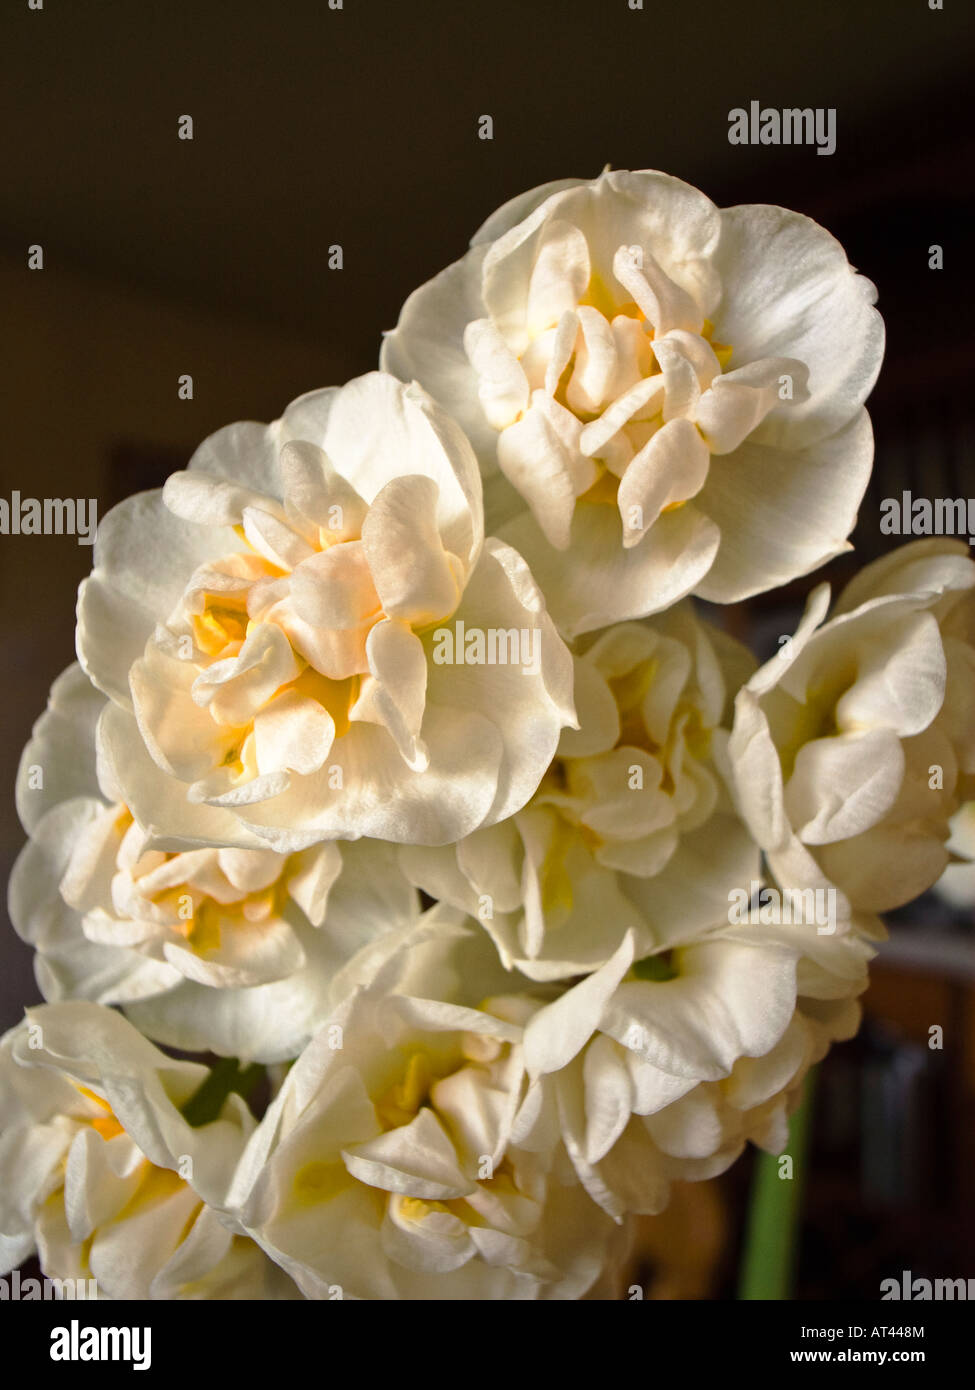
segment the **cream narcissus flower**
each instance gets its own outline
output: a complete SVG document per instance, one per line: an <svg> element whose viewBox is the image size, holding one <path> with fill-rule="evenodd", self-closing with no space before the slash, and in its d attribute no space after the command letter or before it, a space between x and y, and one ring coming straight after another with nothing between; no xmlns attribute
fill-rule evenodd
<svg viewBox="0 0 975 1390"><path fill-rule="evenodd" d="M526 995L508 993L512 986L484 934L466 932L449 909L433 908L440 930L424 945L409 942L387 962L370 987L352 996L330 1017L291 1070L245 1153L229 1200L242 1226L312 1299L571 1299L583 1296L600 1279L617 1239L612 1222L594 1210L577 1181L552 1175L547 1153L518 1151L510 1142L512 1123L524 1093L523 1025L540 1003Z"/></svg>
<svg viewBox="0 0 975 1390"><path fill-rule="evenodd" d="M242 422L215 433L162 491L136 495L113 509L99 526L93 573L79 592L77 644L82 666L114 704L102 724L126 803L142 826L172 836L194 837L193 807L204 804L223 813L220 843L242 848L263 844L287 853L325 839L371 837L397 842L443 843L509 816L529 799L555 750L561 728L573 722L571 661L524 561L510 546L484 536L480 477L471 447L459 428L419 389L375 372L346 385L301 397L270 427ZM438 632L461 625L497 655L499 633L524 637L531 661L434 661ZM164 801L147 775L145 752L176 785Z"/></svg>
<svg viewBox="0 0 975 1390"><path fill-rule="evenodd" d="M400 857L407 874L430 895L450 901L478 918L493 938L505 963L538 980L565 978L603 966L632 928L640 956L697 935L726 910L730 888L745 888L759 876L759 851L735 811L713 760L717 747L727 741L733 695L755 667L750 654L725 634L696 619L690 604L682 604L649 622L619 624L578 645L574 694L581 728L564 732L556 756L528 805L502 824L474 832L454 847L404 847Z"/></svg>
<svg viewBox="0 0 975 1390"><path fill-rule="evenodd" d="M738 804L777 881L785 888L819 882L834 884L855 908L876 913L904 904L932 885L948 863L949 820L975 789L975 568L963 542L932 539L909 543L863 569L845 589L830 620L823 622L829 603L828 585L815 589L795 636L739 692L728 753Z"/></svg>
<svg viewBox="0 0 975 1390"><path fill-rule="evenodd" d="M0 1268L5 1274L36 1252L46 1277L96 1281L100 1295L114 1299L181 1299L293 1298L299 1296L291 1281L256 1246L220 1219L220 1210L245 1143L256 1123L239 1095L228 1095L215 1117L194 1127L181 1113L210 1074L205 1066L168 1057L147 1041L118 1012L90 1003L68 1003L37 1007L0 1041Z"/></svg>
<svg viewBox="0 0 975 1390"><path fill-rule="evenodd" d="M18 808L30 838L13 869L9 894L10 918L22 938L36 948L35 974L46 1000L81 999L123 1006L133 1022L157 1041L183 1048L269 1062L295 1057L330 1008L345 972L375 938L407 929L420 913L417 895L397 866L394 847L372 841L325 843L286 856L269 849L199 847L170 851L155 847L121 799L116 772L105 757L96 758L96 726L109 704L75 665L55 682L48 706L22 756L17 791ZM197 829L204 828L209 806L195 807Z"/></svg>
<svg viewBox="0 0 975 1390"><path fill-rule="evenodd" d="M872 463L872 433L863 405L879 370L884 338L872 284L854 272L836 240L807 217L772 206L717 207L693 187L658 172L619 172L541 186L501 207L476 234L467 255L411 295L383 347L382 365L405 380L417 379L466 428L488 477L495 515L512 517L498 532L526 557L561 629L569 635L661 610L691 591L720 603L737 600L810 571L846 548Z"/></svg>
<svg viewBox="0 0 975 1390"><path fill-rule="evenodd" d="M534 1014L525 1025L523 1056L531 1082L512 1129L515 1143L546 1152L561 1143L578 1178L595 1202L618 1221L627 1213L655 1213L667 1204L671 1180L703 1180L727 1169L749 1140L774 1152L788 1141L786 1121L809 1067L824 1056L832 1042L854 1036L861 1016L855 996L867 986L866 962L873 953L863 936L851 930L826 938L807 925L718 928L692 943L636 961L631 932L607 964Z"/></svg>

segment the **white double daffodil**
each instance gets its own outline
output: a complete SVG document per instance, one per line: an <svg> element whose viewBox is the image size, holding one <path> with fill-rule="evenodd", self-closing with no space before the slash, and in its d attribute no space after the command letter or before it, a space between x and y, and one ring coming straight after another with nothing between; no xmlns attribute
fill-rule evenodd
<svg viewBox="0 0 975 1390"><path fill-rule="evenodd" d="M872 432L863 405L879 370L884 338L873 286L850 267L842 248L823 228L799 214L766 205L719 209L699 191L660 172L620 172L541 186L501 207L475 235L468 255L409 296L396 329L384 341L381 364L405 380L416 379L461 422L474 443L489 483L489 516L509 519L498 531L525 555L562 630L571 635L661 610L691 591L718 602L737 600L808 572L845 548L872 465Z"/></svg>
<svg viewBox="0 0 975 1390"><path fill-rule="evenodd" d="M9 903L14 928L36 949L35 973L46 1000L81 999L120 1005L148 1036L173 1046L268 1062L296 1057L331 1005L344 973L375 939L406 929L419 915L418 897L396 865L396 848L373 841L320 844L287 856L266 848L244 849L203 846L174 851L156 847L123 801L115 769L96 753L96 728L110 705L75 665L56 681L48 706L22 756L17 791L18 808L30 838L12 870ZM210 807L197 810L198 830Z"/></svg>
<svg viewBox="0 0 975 1390"><path fill-rule="evenodd" d="M242 1230L252 1236L311 1299L572 1299L590 1292L620 1238L611 1221L595 1210L571 1173L552 1173L549 1153L521 1151L511 1143L512 1124L524 1093L523 1026L540 1002L524 994L490 994L513 986L486 938L456 925L457 914L434 907L441 929L425 943L406 942L371 983L332 1014L289 1073L244 1155L230 1198Z"/></svg>
<svg viewBox="0 0 975 1390"><path fill-rule="evenodd" d="M243 423L221 430L200 446L187 472L171 476L163 491L140 494L113 508L98 530L93 575L82 585L78 608L78 653L88 675L114 702L101 731L119 775L124 800L140 824L176 838L195 836L194 806L221 811L217 843L291 852L325 839L371 836L395 842L444 843L510 815L528 800L555 750L561 728L573 722L571 661L524 561L510 546L484 536L480 477L470 445L457 426L419 389L377 373L300 398L271 426ZM481 660L434 661L438 631L479 633ZM520 660L490 660L512 649L496 634L526 634ZM177 785L162 802L145 755Z"/></svg>
<svg viewBox="0 0 975 1390"><path fill-rule="evenodd" d="M733 930L719 926L689 944L635 961L632 932L605 965L535 1013L525 1025L523 1055L530 1083L511 1132L517 1145L545 1152L562 1145L578 1178L595 1202L618 1221L628 1213L655 1213L666 1205L672 1180L703 1180L727 1169L749 1141L778 1152L788 1143L787 1121L809 1067L824 1055L833 1041L853 1036L861 1017L856 997L867 985L866 964L873 951L859 932L820 938L814 926L755 926Z"/></svg>
<svg viewBox="0 0 975 1390"><path fill-rule="evenodd" d="M291 1280L251 1242L220 1217L243 1147L256 1122L239 1095L228 1095L214 1117L194 1126L181 1113L210 1075L206 1066L165 1056L115 1011L91 1003L75 1002L37 1007L0 1041L0 1270L5 1274L36 1252L45 1277L96 1282L98 1296L114 1299L259 1299L300 1297Z"/></svg>
<svg viewBox="0 0 975 1390"><path fill-rule="evenodd" d="M931 886L947 866L951 819L975 788L975 566L962 542L934 539L911 542L863 569L846 588L827 622L829 586L815 589L796 634L747 683L737 697L733 734L727 747L739 807L781 886L802 888L820 882L835 885L853 907L876 913L904 904Z"/></svg>
<svg viewBox="0 0 975 1390"><path fill-rule="evenodd" d="M557 754L528 805L510 819L443 848L403 847L401 861L407 874L430 895L452 902L478 918L493 938L505 963L538 980L565 978L603 966L632 928L640 955L697 935L725 911L731 889L745 889L759 876L758 848L735 812L713 757L727 739L733 695L755 666L747 651L720 631L698 620L689 605L680 605L650 622L619 624L584 642L575 660L575 700L581 729L564 731Z"/></svg>

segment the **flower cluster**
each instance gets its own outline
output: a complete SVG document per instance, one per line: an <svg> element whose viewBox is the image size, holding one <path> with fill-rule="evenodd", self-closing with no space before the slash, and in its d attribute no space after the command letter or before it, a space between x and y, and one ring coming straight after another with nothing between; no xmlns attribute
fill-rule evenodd
<svg viewBox="0 0 975 1390"><path fill-rule="evenodd" d="M21 760L16 802L29 839L10 881L11 919L34 956L43 999L0 1046L0 1261L8 1271L36 1251L46 1275L94 1279L105 1298L569 1299L611 1297L637 1215L662 1211L672 1183L721 1173L749 1143L780 1150L809 1068L855 1030L883 910L910 900L942 875L975 798L975 566L960 543L922 540L861 571L835 605L820 585L795 635L762 667L696 599L727 605L789 582L846 550L873 461L866 400L880 366L884 333L872 289L822 227L775 206L718 209L700 192L659 172L610 173L536 188L493 214L462 259L410 296L372 374L297 398L271 426L237 423L210 437L162 490L130 497L104 518L78 604L77 662L60 676ZM729 905L773 889L788 911L734 914ZM827 921L806 909L826 889L833 907Z"/></svg>

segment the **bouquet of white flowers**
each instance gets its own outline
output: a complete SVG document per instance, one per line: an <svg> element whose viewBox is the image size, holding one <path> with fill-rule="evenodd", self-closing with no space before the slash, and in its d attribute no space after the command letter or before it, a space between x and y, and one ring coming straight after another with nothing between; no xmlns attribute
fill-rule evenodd
<svg viewBox="0 0 975 1390"><path fill-rule="evenodd" d="M17 805L29 839L11 877L11 918L33 949L43 998L0 1043L0 1266L7 1273L36 1251L45 1275L92 1280L108 1298L574 1299L597 1296L626 1251L633 1216L663 1210L671 1183L722 1173L749 1143L778 1152L810 1067L855 1029L883 911L909 901L940 878L975 782L975 566L962 542L922 539L861 570L830 610L829 586L815 588L797 631L764 666L693 603L734 604L808 574L845 550L871 472L873 443L865 407L884 349L874 290L825 229L772 205L719 209L694 188L659 172L609 172L528 191L489 217L463 258L411 295L382 347L379 372L299 397L274 424L236 423L211 436L162 490L132 496L105 516L78 603L77 660L58 680L21 761Z"/></svg>

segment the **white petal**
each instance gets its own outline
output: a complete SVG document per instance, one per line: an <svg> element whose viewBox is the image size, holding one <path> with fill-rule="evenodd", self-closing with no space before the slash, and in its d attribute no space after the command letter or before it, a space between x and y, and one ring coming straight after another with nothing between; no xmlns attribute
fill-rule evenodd
<svg viewBox="0 0 975 1390"><path fill-rule="evenodd" d="M413 770L423 772L429 765L429 757L420 735L426 703L427 671L426 653L420 640L405 623L388 619L377 624L370 633L367 643L367 652L371 671L375 679L372 700L406 762ZM352 717L358 712L353 708Z"/></svg>
<svg viewBox="0 0 975 1390"><path fill-rule="evenodd" d="M501 536L525 556L560 630L569 638L619 620L645 616L668 607L699 585L711 564L719 543L719 532L696 508L696 502L661 516L643 542L624 550L620 517L615 506L577 504L568 548L562 551L551 548L530 516L518 517L503 528Z"/></svg>
<svg viewBox="0 0 975 1390"><path fill-rule="evenodd" d="M790 400L800 404L809 398L806 384L808 373L804 364L789 358L762 359L720 376L704 394L697 405L695 417L711 452L718 455L730 453L755 431L765 418L777 407L784 379L789 380Z"/></svg>
<svg viewBox="0 0 975 1390"><path fill-rule="evenodd" d="M586 1101L586 1132L584 1148L585 1157L589 1163L598 1163L612 1147L630 1119L634 1097L633 1087L627 1066L617 1048L609 1038L602 1035L596 1037L585 1053L584 1066Z"/></svg>
<svg viewBox="0 0 975 1390"><path fill-rule="evenodd" d="M653 414L664 393L665 379L662 373L656 373L637 382L608 406L597 419L584 427L579 438L579 446L582 453L590 457L600 457L605 446L631 418L638 415L642 418Z"/></svg>
<svg viewBox="0 0 975 1390"><path fill-rule="evenodd" d="M189 847L221 844L260 848L262 841L234 815L219 808L189 801L187 784L178 780L158 766L149 755L134 718L116 706L108 705L101 716L98 729L99 751L121 788L121 797L145 831L152 847L165 850L181 850Z"/></svg>
<svg viewBox="0 0 975 1390"><path fill-rule="evenodd" d="M822 844L851 837L878 823L889 810L897 796L904 774L904 757L899 738L889 730L876 729L861 733L817 739L803 745L797 754L793 773L785 788L785 806L797 834L806 844Z"/></svg>
<svg viewBox="0 0 975 1390"><path fill-rule="evenodd" d="M577 486L577 475L584 468L594 477L596 470L581 454L579 448L579 426L575 417L537 390L524 417L501 433L497 450L498 464L504 475L525 499L549 542L561 550L567 546L576 497L585 487Z"/></svg>
<svg viewBox="0 0 975 1390"><path fill-rule="evenodd" d="M17 811L25 831L30 834L45 812L54 805L77 796L97 796L99 792L95 753L94 733L98 718L105 705L105 698L91 683L77 663L73 663L53 682L45 711L34 724L31 736L22 753L17 773L16 790ZM39 767L42 775L39 780L36 771Z"/></svg>
<svg viewBox="0 0 975 1390"><path fill-rule="evenodd" d="M518 811L534 792L557 747L561 728L576 721L572 701L573 668L571 655L556 632L527 564L511 547L492 539L487 542L455 616L467 629L504 635L509 660L492 665L428 665L428 708L437 705L480 714L495 724L503 742L504 752L490 824ZM516 633L521 661L511 662L508 635ZM433 741L424 727L424 738L432 757Z"/></svg>
<svg viewBox="0 0 975 1390"><path fill-rule="evenodd" d="M464 578L459 559L446 552L436 524L437 485L428 477L414 476L392 479L377 495L363 526L363 545L375 587L386 615L418 626L427 624L452 612L456 606Z"/></svg>
<svg viewBox="0 0 975 1390"><path fill-rule="evenodd" d="M137 494L114 507L100 522L94 550L94 569L79 589L77 641L79 661L96 686L121 705L130 705L128 673L133 662L140 657L158 622L164 620L179 602L185 583L200 564L242 549L243 544L231 529L188 525L174 516L163 504L161 490Z"/></svg>
<svg viewBox="0 0 975 1390"><path fill-rule="evenodd" d="M323 446L336 470L370 506L389 480L411 474L424 475L437 484L437 525L445 547L466 563L473 562L483 534L481 483L474 454L462 431L417 385L405 386L383 373L370 373L343 386L330 412Z"/></svg>
<svg viewBox="0 0 975 1390"><path fill-rule="evenodd" d="M313 555L296 568L290 579L290 592L294 612L301 621L312 626L343 631L360 628L367 620L378 616L381 605L373 583L364 541L351 541L334 545Z"/></svg>
<svg viewBox="0 0 975 1390"><path fill-rule="evenodd" d="M721 529L721 544L715 562L695 592L713 602L735 602L808 573L849 548L847 538L856 522L857 510L869 479L873 455L873 438L869 420L864 410L839 432L815 444L788 451L763 445L751 440L713 463L695 505Z"/></svg>
<svg viewBox="0 0 975 1390"><path fill-rule="evenodd" d="M810 444L834 433L854 419L876 380L883 352L884 324L873 306L877 290L848 264L843 248L827 231L803 215L772 206L746 205L721 211L721 239L715 260L725 289L719 314L712 314L720 341L733 345L735 365L743 365L759 357L786 356L799 359L808 366L810 397L804 404L790 405L768 421L769 443Z"/></svg>
<svg viewBox="0 0 975 1390"><path fill-rule="evenodd" d="M525 1066L532 1077L559 1071L573 1059L600 1025L604 1009L633 961L633 937L628 932L622 943L605 965L537 1013L526 1026L523 1047Z"/></svg>
<svg viewBox="0 0 975 1390"><path fill-rule="evenodd" d="M304 697L291 690L285 690L268 701L256 715L253 727L254 743L258 772L262 775L288 770L307 775L318 771L329 757L335 737L335 723L329 711L315 699Z"/></svg>
<svg viewBox="0 0 975 1390"><path fill-rule="evenodd" d="M387 730L368 723L355 723L333 747L328 766L317 773L297 780L268 800L240 806L238 812L255 834L282 853L289 853L328 838L368 836L397 843L440 844L463 837L484 821L496 797L504 744L501 731L484 716L428 704L423 735L430 754L430 767L423 773L411 771L400 755ZM342 771L341 786L332 773L335 767ZM477 760L471 759L471 748L477 748Z"/></svg>
<svg viewBox="0 0 975 1390"><path fill-rule="evenodd" d="M590 277L589 253L585 237L578 228L567 222L553 218L547 221L538 242L528 286L526 317L526 327L533 334L554 325L565 311L574 309L585 290ZM490 253L485 269L486 290L485 299L490 309L496 292L496 276L490 275Z"/></svg>
<svg viewBox="0 0 975 1390"><path fill-rule="evenodd" d="M649 1062L674 1075L712 1081L728 1074L737 1057L759 1055L769 1050L786 1030L796 1004L795 953L779 948L752 947L718 940L681 950L678 978L660 983L637 981L620 986L609 1004L602 1025L605 1032Z"/></svg>
<svg viewBox="0 0 975 1390"><path fill-rule="evenodd" d="M369 1141L343 1150L343 1157L348 1171L361 1181L384 1190L427 1200L451 1200L472 1192L473 1184L459 1168L454 1147L431 1109L423 1107L409 1125L397 1127Z"/></svg>
<svg viewBox="0 0 975 1390"><path fill-rule="evenodd" d="M673 419L655 434L627 467L618 489L617 502L623 526L623 545L629 549L641 542L667 506L684 502L698 494L708 477L710 458L709 450L694 425L686 419Z"/></svg>
<svg viewBox="0 0 975 1390"><path fill-rule="evenodd" d="M581 339L566 393L566 401L570 409L579 414L599 410L608 398L610 386L616 375L618 367L616 341L610 325L603 315L589 306L580 306L577 314L581 330Z"/></svg>
<svg viewBox="0 0 975 1390"><path fill-rule="evenodd" d="M529 385L524 370L501 334L490 319L475 319L466 326L463 336L464 348L477 378L477 392L485 418L494 429L501 430L513 423L527 407L529 396Z"/></svg>
<svg viewBox="0 0 975 1390"><path fill-rule="evenodd" d="M668 276L649 251L644 251L639 268L633 264L627 247L620 247L614 256L613 271L616 278L626 289L654 327L657 337L677 328L699 334L703 321L703 314L692 296Z"/></svg>

